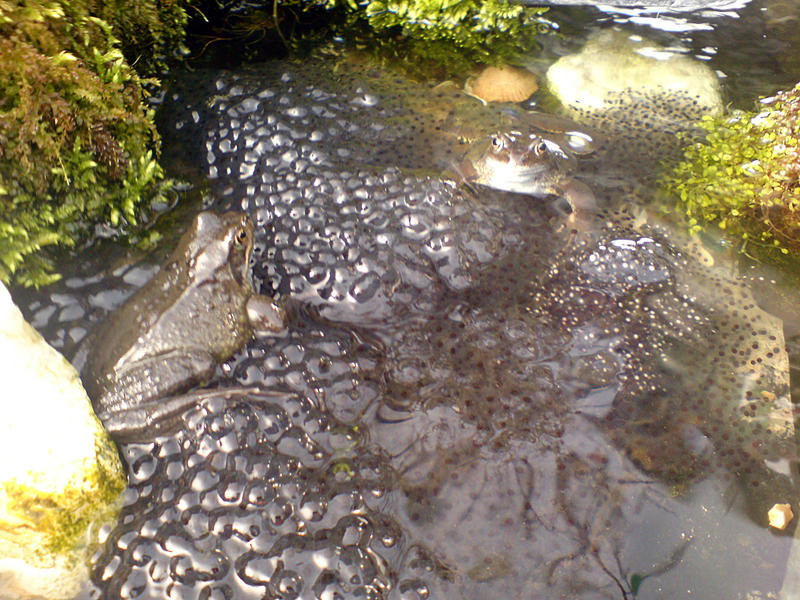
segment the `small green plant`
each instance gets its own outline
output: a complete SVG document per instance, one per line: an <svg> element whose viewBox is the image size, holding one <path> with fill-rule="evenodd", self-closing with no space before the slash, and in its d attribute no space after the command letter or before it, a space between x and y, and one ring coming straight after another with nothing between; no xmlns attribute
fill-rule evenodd
<svg viewBox="0 0 800 600"><path fill-rule="evenodd" d="M762 109L759 113L740 111L728 116L703 118L700 125L706 134L704 141L696 141L685 147L683 160L662 179L667 189L677 194L694 233L713 224L741 241L741 251L763 257L800 256L800 156L797 149L800 136L800 84L793 89L762 101Z"/></svg>

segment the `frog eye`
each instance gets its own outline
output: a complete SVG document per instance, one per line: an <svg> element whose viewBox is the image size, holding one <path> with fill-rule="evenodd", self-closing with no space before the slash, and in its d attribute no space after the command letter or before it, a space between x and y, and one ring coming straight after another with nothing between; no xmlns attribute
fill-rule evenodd
<svg viewBox="0 0 800 600"><path fill-rule="evenodd" d="M505 146L504 139L500 136L493 136L491 142L491 147L494 152L499 152L503 150Z"/></svg>
<svg viewBox="0 0 800 600"><path fill-rule="evenodd" d="M533 149L535 154L540 157L546 154L548 150L548 147L545 141L541 140L535 144Z"/></svg>
<svg viewBox="0 0 800 600"><path fill-rule="evenodd" d="M236 244L245 244L248 237L248 233L246 228L242 227L236 231L235 235L234 240Z"/></svg>

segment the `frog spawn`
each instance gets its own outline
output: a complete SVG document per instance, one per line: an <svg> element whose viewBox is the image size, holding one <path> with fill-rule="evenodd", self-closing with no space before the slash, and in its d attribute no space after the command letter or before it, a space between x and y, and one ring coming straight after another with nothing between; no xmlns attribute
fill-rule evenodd
<svg viewBox="0 0 800 600"><path fill-rule="evenodd" d="M671 501L665 485L696 489L703 474L722 486L727 475L750 486L748 501L763 502L751 493L786 481L764 469L764 460L787 456L788 417L761 390L783 397L782 344L774 322L754 305L747 289L729 276L673 249L672 238L618 215L571 246L552 232L553 211L523 197L487 192L477 201L449 182L382 168L369 161L365 139L389 157L396 137L363 136L363 131L412 131L408 120L392 120L390 83L377 94L351 78L330 85L327 73L277 64L257 73L217 74L209 103L200 98L177 115L188 156L199 146L212 183L214 209L245 209L258 222L254 271L259 283L317 308L297 315L287 339L257 339L218 372L213 386L247 385L271 391L222 401L227 391L188 414L177 437L125 448L133 476L122 519L110 532L96 562L94 579L107 597L188 595L194 597L321 597L335 588L342 597L485 597L486 590L516 598L546 594L619 599L629 592L630 575L669 563L693 538L678 534L686 528L714 540L723 535L689 505ZM77 280L34 310L52 339L79 336L85 312L98 309L82 297L99 282ZM748 566L764 540L753 535L753 546L742 546L737 568L753 586L768 589L771 572L755 573ZM105 289L125 290L125 273L104 277ZM663 589L682 589L683 582L661 576ZM663 544L638 539L649 528ZM353 433L353 423L369 431L369 441ZM713 493L706 505L725 509Z"/></svg>
<svg viewBox="0 0 800 600"><path fill-rule="evenodd" d="M712 110L699 99L678 90L653 90L645 92L631 89L608 92L602 109L585 107L580 105L570 106L564 112L571 118L603 134L597 145L597 156L601 172L606 173L615 170L645 180L659 171L661 163L678 161L682 155L681 151L686 139L703 136L703 132L697 125L698 121Z"/></svg>
<svg viewBox="0 0 800 600"><path fill-rule="evenodd" d="M373 508L386 489L386 474L378 463L362 457L357 470L336 478L334 464L346 465L351 457L340 450L334 463L331 441L336 436L327 417L300 396L253 393L240 402L221 396L200 405L184 416L185 427L172 438L164 438L149 445L128 445L124 455L131 467L131 478L119 524L110 534L97 561L106 568L95 569L95 581L109 598L137 597L145 588L148 596L244 597L245 592L276 598L294 598L305 589L313 589L318 598L333 594L380 598L393 582L382 555L396 553L397 527Z"/></svg>
<svg viewBox="0 0 800 600"><path fill-rule="evenodd" d="M439 317L402 336L394 357L387 400L378 422L400 423L404 411L412 415L398 433L396 426L375 438L388 441L410 502L407 508L411 530L435 540L455 564L472 564L480 555L467 540L480 539L490 558L504 557L515 576L502 578L507 594L556 593L616 598L625 585L625 562L633 560L619 524L642 521L637 505L649 512L662 503L659 481L686 490L704 478L717 479L725 492L732 473L738 481L741 509L760 524L773 500L793 495L791 479L768 468L765 462L794 457L793 410L788 400L785 359L779 322L757 308L746 286L674 250L656 230L628 228L621 215L610 229L600 231L542 269L541 247L512 254L485 268L475 287L439 311ZM497 495L508 500L503 516L517 515L510 525L497 517ZM546 547L536 545L544 527L548 531ZM471 598L472 588L463 585L457 592ZM781 397L758 395L759 390L772 390ZM450 543L453 529L464 534Z"/></svg>
<svg viewBox="0 0 800 600"><path fill-rule="evenodd" d="M274 64L254 72L218 76L209 113L198 119L208 172L215 194L215 207L249 211L256 223L256 253L261 252L267 260L256 260L254 275L280 293L319 306L324 317L340 321L382 323L417 306L422 314L441 288L463 289L470 284L469 266L489 260L498 247L521 244L520 227L497 207L482 209L483 219L475 219L475 206L467 202L451 182L416 175L396 168L431 169L431 151L426 130L442 145L438 115L419 121L400 100L408 90L414 105L428 88L397 83L394 92L371 93L353 76L329 82L331 67L312 63L299 70L275 71ZM178 123L189 123L194 109L182 108L180 95L172 101ZM394 81L375 75L369 81L383 90ZM440 102L443 91L428 100L428 104ZM456 95L458 99L480 107L475 100ZM452 152L463 144L457 139L452 139Z"/></svg>

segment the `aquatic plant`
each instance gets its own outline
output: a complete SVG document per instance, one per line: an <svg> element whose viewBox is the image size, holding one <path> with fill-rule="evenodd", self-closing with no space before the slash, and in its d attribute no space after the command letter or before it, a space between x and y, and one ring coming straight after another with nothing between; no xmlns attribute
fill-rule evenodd
<svg viewBox="0 0 800 600"><path fill-rule="evenodd" d="M40 251L51 246L71 247L89 235L98 222L118 227L136 223L143 207L154 201L164 201L170 186L158 164L159 139L153 121L153 112L144 106L144 82L126 62L110 24L90 14L86 5L79 2L29 2L17 3L0 2L0 201L0 280L39 286L55 279L50 258Z"/></svg>
<svg viewBox="0 0 800 600"><path fill-rule="evenodd" d="M760 112L738 111L731 115L705 118L699 124L705 132L705 140L692 143L685 148L682 161L669 171L662 181L669 190L676 193L694 231L699 231L710 225L715 225L741 241L740 249L745 253L774 258L789 254L800 256L800 159L798 155L800 88L799 84L795 88L761 101Z"/></svg>

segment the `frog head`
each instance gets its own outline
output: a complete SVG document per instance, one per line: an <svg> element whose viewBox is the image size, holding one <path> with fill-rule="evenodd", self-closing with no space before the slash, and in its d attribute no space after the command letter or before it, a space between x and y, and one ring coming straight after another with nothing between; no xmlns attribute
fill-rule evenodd
<svg viewBox="0 0 800 600"><path fill-rule="evenodd" d="M221 270L227 271L233 279L244 289L252 291L252 286L249 265L253 249L254 228L251 219L243 213L230 212L219 215L209 212L201 212L195 219L191 232L182 239L176 251L175 256L184 258L189 269L191 280L196 284L213 280Z"/></svg>
<svg viewBox="0 0 800 600"><path fill-rule="evenodd" d="M484 185L495 189L537 196L543 196L554 192L556 183L575 168L576 162L574 156L563 149L560 145L537 133L525 133L515 130L495 134L486 139L475 142L467 155L465 163L460 170L468 182Z"/></svg>

